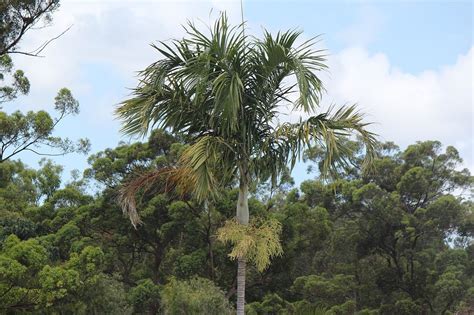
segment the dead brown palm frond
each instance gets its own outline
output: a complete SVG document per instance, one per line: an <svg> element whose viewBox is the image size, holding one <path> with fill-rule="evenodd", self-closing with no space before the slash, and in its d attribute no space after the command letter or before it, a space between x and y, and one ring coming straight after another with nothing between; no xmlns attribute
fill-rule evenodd
<svg viewBox="0 0 474 315"><path fill-rule="evenodd" d="M129 181L123 184L118 193L118 201L123 211L129 218L134 228L143 223L142 222L137 210L137 193L145 193L149 191L153 188L155 192L164 193L175 191L183 195L190 191L193 184L192 173L185 168L170 167L160 168L162 169L153 170L140 174Z"/></svg>

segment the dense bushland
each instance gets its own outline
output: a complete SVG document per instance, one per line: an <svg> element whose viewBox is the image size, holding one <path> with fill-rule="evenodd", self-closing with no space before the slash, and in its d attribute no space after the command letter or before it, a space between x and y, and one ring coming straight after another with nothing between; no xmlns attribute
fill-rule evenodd
<svg viewBox="0 0 474 315"><path fill-rule="evenodd" d="M229 259L230 247L216 239L217 231L234 213L238 190L231 185L223 188L217 199L205 205L184 194L164 190L159 184L139 194L137 207L143 222L135 230L117 203L118 190L131 178L149 170L173 166L185 147L178 139L162 131L154 131L148 142L123 145L89 156L90 167L82 175L62 184L61 167L45 159L36 170L14 160L0 163L0 308L6 313L113 313L218 314L231 313L235 292L235 262ZM262 184L251 189L250 211L257 219L277 219L283 229L280 236L283 254L272 261L270 267L261 273L250 266L247 284L247 310L249 314L304 314L309 312L331 314L446 314L465 308L473 302L473 209L471 200L472 178L467 170L459 170L461 159L454 147L443 148L438 141L416 143L402 151L392 143L379 144L373 171L365 173L358 168L359 159L357 153L353 157L354 167L342 170L338 180L323 181L315 177L294 188L290 176L283 177L277 186ZM306 154L309 164L317 168L319 152L313 151ZM359 143L349 142L356 152Z"/></svg>

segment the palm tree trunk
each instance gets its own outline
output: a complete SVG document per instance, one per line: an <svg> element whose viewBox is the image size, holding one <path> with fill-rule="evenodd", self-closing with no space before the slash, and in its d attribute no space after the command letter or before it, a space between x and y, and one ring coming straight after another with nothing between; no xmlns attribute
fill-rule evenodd
<svg viewBox="0 0 474 315"><path fill-rule="evenodd" d="M204 204L205 208L206 212L207 210L208 219L206 231L206 240L208 244L209 259L210 267L209 265L210 271L210 276L213 281L215 280L214 269L214 265L213 248L211 232L212 225L211 218L211 207L210 209L207 199Z"/></svg>
<svg viewBox="0 0 474 315"><path fill-rule="evenodd" d="M249 192L248 191L248 184L242 180L241 181L241 185L240 183L238 202L236 212L237 219L239 223L244 225L248 225L249 221L248 197Z"/></svg>
<svg viewBox="0 0 474 315"><path fill-rule="evenodd" d="M237 315L245 315L245 291L246 269L246 262L245 258L238 258L237 284ZM244 225L248 225L249 220L248 197L248 185L244 175L242 177L240 182L239 195L237 207L237 214L236 216L239 223Z"/></svg>
<svg viewBox="0 0 474 315"><path fill-rule="evenodd" d="M237 281L237 315L244 315L245 313L245 292L246 270L246 262L245 258L239 258L238 260Z"/></svg>

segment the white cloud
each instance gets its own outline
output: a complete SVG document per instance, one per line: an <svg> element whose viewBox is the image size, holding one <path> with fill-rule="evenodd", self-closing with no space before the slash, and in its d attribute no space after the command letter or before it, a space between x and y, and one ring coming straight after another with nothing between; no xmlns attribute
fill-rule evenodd
<svg viewBox="0 0 474 315"><path fill-rule="evenodd" d="M366 120L374 123L369 127L379 135L381 141L393 141L402 147L424 140L439 140L445 145L452 145L456 147L465 161L464 166L474 172L474 131L473 127L474 115L473 93L474 89L473 78L473 47L465 54L459 56L454 64L416 74L401 71L391 64L387 56L381 53L371 54L361 47L351 47L328 57L329 72L321 74L328 93L323 97L321 111L326 110L330 105L357 104L361 112L366 114ZM296 122L300 117L308 116L299 112L286 109L280 121Z"/></svg>
<svg viewBox="0 0 474 315"><path fill-rule="evenodd" d="M184 32L182 26L189 19L198 21L201 17L216 18L220 10L230 10L233 19L240 15L236 1L215 1L99 1L64 1L54 17L53 26L40 30L31 31L20 45L27 51L39 46L44 41L57 35L72 25L71 29L59 39L53 42L44 52L45 58L34 58L18 55L14 56L16 65L25 70L32 84L32 93L38 90L44 91L50 89L57 90L58 86L65 85L80 91L88 89L90 84L83 77L82 66L93 63L111 66L122 76L120 79L130 84L135 83L134 75L156 59L157 53L148 45L155 42L183 36Z"/></svg>
<svg viewBox="0 0 474 315"><path fill-rule="evenodd" d="M349 103L358 103L361 109L368 114L367 119L377 123L372 127L385 140L392 140L403 146L419 140L439 140L446 145L455 145L463 154L468 165L472 165L473 143L473 47L464 55L459 56L455 64L442 67L438 69L428 70L418 74L413 74L401 71L391 64L386 55L380 53L371 55L366 50L359 48L349 48L329 58L331 76L326 81L329 94L326 98L327 101L333 101L338 104Z"/></svg>

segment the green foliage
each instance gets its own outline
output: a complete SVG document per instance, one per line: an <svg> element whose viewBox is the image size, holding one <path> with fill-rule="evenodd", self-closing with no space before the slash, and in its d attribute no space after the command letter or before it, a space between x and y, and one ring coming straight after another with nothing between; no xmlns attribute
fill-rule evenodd
<svg viewBox="0 0 474 315"><path fill-rule="evenodd" d="M9 235L13 234L23 240L31 237L35 235L36 231L37 225L31 221L31 220L19 217L5 217L0 220L0 240L2 240Z"/></svg>
<svg viewBox="0 0 474 315"><path fill-rule="evenodd" d="M202 266L206 264L207 254L206 250L198 250L188 254L182 254L176 259L173 273L178 277L183 278L187 278L191 277L196 274L199 274L202 269Z"/></svg>
<svg viewBox="0 0 474 315"><path fill-rule="evenodd" d="M75 270L69 269L65 269L61 267L51 267L47 264L38 275L41 288L45 293L43 298L46 307L52 306L56 303L60 303L68 294L74 294L78 290L80 283L79 273Z"/></svg>
<svg viewBox="0 0 474 315"><path fill-rule="evenodd" d="M351 297L354 286L354 281L353 276L339 274L329 278L321 276L313 275L296 278L292 289L298 294L302 295L304 299L312 303L327 306L342 304L349 298Z"/></svg>
<svg viewBox="0 0 474 315"><path fill-rule="evenodd" d="M2 288L3 293L6 289L6 285L19 281L26 272L28 267L26 267L14 259L2 255L0 258L0 273Z"/></svg>
<svg viewBox="0 0 474 315"><path fill-rule="evenodd" d="M267 294L261 302L255 302L251 303L246 306L246 313L250 315L267 315L271 314L288 315L306 314L317 315L321 315L334 314L327 310L326 308L312 304L305 300L299 301L292 303L284 300L276 294Z"/></svg>
<svg viewBox="0 0 474 315"><path fill-rule="evenodd" d="M79 103L72 95L71 91L66 88L61 88L63 89L60 89L57 95L54 100L55 100L55 110L59 112L61 115L72 114L78 114L79 112Z"/></svg>
<svg viewBox="0 0 474 315"><path fill-rule="evenodd" d="M436 292L436 302L439 306L439 309L444 311L446 309L456 301L466 292L466 288L461 278L463 275L463 270L454 266L450 266L445 272L440 275L438 279L434 285L434 289Z"/></svg>
<svg viewBox="0 0 474 315"><path fill-rule="evenodd" d="M0 104L6 102L10 101L16 98L19 93L24 94L28 93L30 88L30 84L23 71L19 70L13 71L13 63L10 57L6 54L0 54L0 84L4 81L7 75L11 75L12 83L11 85L0 85ZM0 27L0 33L1 31L1 25ZM1 41L1 34L0 39Z"/></svg>
<svg viewBox="0 0 474 315"><path fill-rule="evenodd" d="M47 260L47 253L44 247L41 246L38 241L34 239L30 239L25 241L20 241L20 239L14 235L11 235L5 240L3 250L7 256L17 261L31 270L36 271L40 270Z"/></svg>
<svg viewBox="0 0 474 315"><path fill-rule="evenodd" d="M87 153L90 147L90 145L87 139L80 139L76 144L67 138L53 137L53 130L60 121L67 116L77 114L79 110L78 103L72 96L71 92L67 89L63 87L59 92L55 99L55 109L59 112L59 117L53 120L47 112L41 110L37 112L29 111L26 115L18 111L8 114L4 112L0 112L0 142L2 146L0 153L0 163L3 162L24 151L29 151L40 155L44 155L38 150L42 147L47 147L57 151L45 155L62 155L73 152L78 152Z"/></svg>
<svg viewBox="0 0 474 315"><path fill-rule="evenodd" d="M134 287L129 291L128 298L131 304L133 305L135 312L146 312L146 310L153 310L156 312L159 307L160 303L160 287L154 284L151 279L145 279L138 282L138 285Z"/></svg>
<svg viewBox="0 0 474 315"><path fill-rule="evenodd" d="M178 194L162 190L165 180L157 179L149 190L137 192L137 210L143 222L135 230L121 211L116 198L123 182L142 172L175 165L184 146L179 139L159 130L151 135L148 142L123 145L97 153L90 158L90 169L85 172L87 180L78 179L74 185L60 183L61 166L44 160L36 170L16 161L0 162L0 312L11 313L137 314L184 313L232 314L229 305L235 297L235 265L227 258L234 240L240 240L261 256L269 255L269 249L280 247L283 253L273 258L271 265L261 272L252 265L247 272L247 314L447 314L462 311L467 313L474 296L474 249L469 228L472 214L472 203L456 195L456 190L472 188L472 176L458 168L459 158L452 148L442 151L436 142L418 143L401 152L392 144L380 144L380 158L374 161L375 174L359 169L342 171L340 179L327 182L317 179L303 182L299 189L275 188L279 192L265 198L249 198L249 209L255 218L244 232L233 220L239 190L225 187L216 199L202 204L187 194ZM217 240L223 226L229 229L224 235L229 238L228 245ZM95 195L88 195L92 184L98 184ZM421 185L412 189L407 178ZM267 246L270 239L276 247Z"/></svg>
<svg viewBox="0 0 474 315"><path fill-rule="evenodd" d="M414 314L419 314L421 311L421 307L414 302L411 298L407 298L403 299L399 298L394 304L385 304L381 305L379 312L379 313L383 315L387 314L401 314L405 315Z"/></svg>
<svg viewBox="0 0 474 315"><path fill-rule="evenodd" d="M221 290L213 284L210 280L201 278L193 278L187 281L180 281L172 278L169 283L165 285L161 293L163 305L163 314L208 314L213 315L228 314L232 314L232 309L228 301Z"/></svg>
<svg viewBox="0 0 474 315"><path fill-rule="evenodd" d="M246 313L250 315L265 314L293 314L294 307L288 302L284 300L277 294L267 294L261 302L255 302L251 303L246 306Z"/></svg>
<svg viewBox="0 0 474 315"><path fill-rule="evenodd" d="M52 13L59 7L59 1L55 0L3 0L0 5L0 57L8 53L19 52L18 44L27 31L31 29L35 25L41 28L48 24L52 18ZM43 45L38 48L41 49Z"/></svg>
<svg viewBox="0 0 474 315"><path fill-rule="evenodd" d="M338 315L351 314L355 313L356 309L356 304L354 300L349 300L345 302L345 303L331 307L326 313L328 315Z"/></svg>

